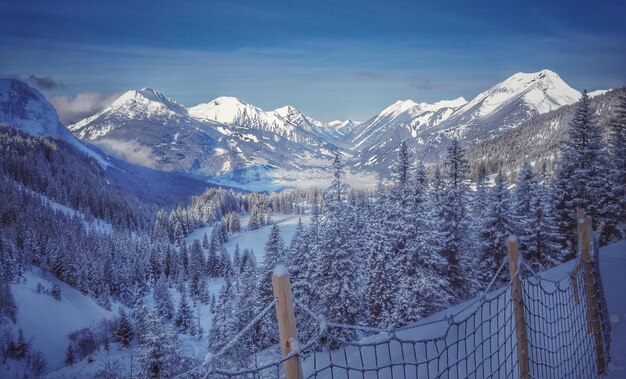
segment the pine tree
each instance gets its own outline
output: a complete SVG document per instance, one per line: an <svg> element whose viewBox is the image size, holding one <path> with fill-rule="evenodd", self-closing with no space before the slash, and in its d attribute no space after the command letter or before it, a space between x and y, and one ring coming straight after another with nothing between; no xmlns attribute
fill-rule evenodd
<svg viewBox="0 0 626 379"><path fill-rule="evenodd" d="M265 245L265 257L259 275L259 299L262 307L268 302L272 301L273 297L273 291L271 277L275 267L280 264L286 264L286 259L284 243L278 225L274 224L271 229L268 239Z"/></svg>
<svg viewBox="0 0 626 379"><path fill-rule="evenodd" d="M576 238L576 209L582 209L601 222L605 217L604 213L610 191L606 161L603 149L602 132L595 119L588 95L585 90L577 108L574 117L568 126L568 139L560 152L560 160L555 179L556 208L560 231L564 235L572 247Z"/></svg>
<svg viewBox="0 0 626 379"><path fill-rule="evenodd" d="M132 326L128 317L122 308L120 308L119 313L120 313L120 317L117 323L117 327L115 332L115 334L122 347L127 348L130 344L133 337L133 333Z"/></svg>
<svg viewBox="0 0 626 379"><path fill-rule="evenodd" d="M221 275L220 269L221 271L221 266L219 257L217 253L217 246L211 243L208 253L207 262L207 273L209 277L215 278Z"/></svg>
<svg viewBox="0 0 626 379"><path fill-rule="evenodd" d="M384 232L386 219L385 211L387 199L381 185L379 185L379 189L377 193L377 202L374 211L374 217L368 228L369 253L367 264L367 288L366 293L368 325L375 327L388 327L392 322L392 316L395 306L396 280L391 265L393 260L390 254L391 250Z"/></svg>
<svg viewBox="0 0 626 379"><path fill-rule="evenodd" d="M72 366L74 362L74 353L72 348L71 343L69 343L67 348L64 362L66 366Z"/></svg>
<svg viewBox="0 0 626 379"><path fill-rule="evenodd" d="M431 200L428 195L428 182L423 164L418 163L408 201L405 207L407 222L413 226L406 248L410 258L397 280L394 318L396 325L406 325L447 305L450 297L447 280L441 274L446 263L441 255L437 220L433 218L434 214Z"/></svg>
<svg viewBox="0 0 626 379"><path fill-rule="evenodd" d="M475 224L480 224L484 218L488 205L488 184L487 186L488 175L485 164L481 162L480 166L479 166L476 184L476 191L474 195L474 199L472 207L472 213Z"/></svg>
<svg viewBox="0 0 626 379"><path fill-rule="evenodd" d="M162 317L166 319L171 320L174 314L173 306L166 280L164 276L165 275L161 275L155 286L154 293L155 308Z"/></svg>
<svg viewBox="0 0 626 379"><path fill-rule="evenodd" d="M175 320L175 325L177 326L178 330L184 333L190 332L193 326L193 315L188 303L187 298L186 292L183 288L178 309Z"/></svg>
<svg viewBox="0 0 626 379"><path fill-rule="evenodd" d="M337 322L354 324L362 310L358 287L358 271L354 269L355 254L351 238L347 232L348 228L345 224L346 219L343 192L343 184L341 180L343 173L341 161L337 153L333 162L333 181L324 196L325 204L325 211L320 219L319 234L318 266L315 275L314 282L320 293L320 304L322 312L331 320Z"/></svg>
<svg viewBox="0 0 626 379"><path fill-rule="evenodd" d="M563 260L563 237L559 232L554 213L550 188L539 183L530 164L525 163L520 171L516 185L515 194L515 215L516 233L519 237L520 249L525 260L536 270L544 270Z"/></svg>
<svg viewBox="0 0 626 379"><path fill-rule="evenodd" d="M146 331L146 326L148 314L148 310L145 304L143 296L139 290L135 290L133 297L133 312L132 314L134 330L136 335L139 342L142 342Z"/></svg>
<svg viewBox="0 0 626 379"><path fill-rule="evenodd" d="M480 232L481 252L480 263L481 267L480 276L483 284L488 283L496 273L506 254L505 243L507 239L514 231L514 224L509 195L503 174L500 172L496 177L495 182L495 186L490 190L489 199L490 204ZM504 281L507 276L505 271L501 271L499 280Z"/></svg>
<svg viewBox="0 0 626 379"><path fill-rule="evenodd" d="M177 373L179 362L179 341L177 335L171 328L169 324L155 308L149 315L147 322L147 328L144 340L141 346L142 354L139 359L139 361L147 378L168 378Z"/></svg>
<svg viewBox="0 0 626 379"><path fill-rule="evenodd" d="M441 208L437 211L441 216L441 228L443 245L442 252L447 261L446 276L449 281L453 291L458 299L462 299L471 294L471 288L466 282L466 278L473 277L465 272L471 271L472 253L473 246L469 237L468 208L469 202L468 195L469 187L467 182L468 178L468 164L459 141L455 138L449 147L445 161L445 185L441 194L435 189L435 196L441 196L436 205ZM438 180L435 176L435 186L439 186Z"/></svg>
<svg viewBox="0 0 626 379"><path fill-rule="evenodd" d="M619 97L617 106L614 112L614 116L611 120L608 144L609 179L611 184L611 189L606 207L602 212L606 218L607 223L605 234L608 240L626 239L626 94L622 93Z"/></svg>
<svg viewBox="0 0 626 379"><path fill-rule="evenodd" d="M209 248L210 244L209 243L208 237L206 233L206 231L203 236L203 239L202 246L205 250Z"/></svg>

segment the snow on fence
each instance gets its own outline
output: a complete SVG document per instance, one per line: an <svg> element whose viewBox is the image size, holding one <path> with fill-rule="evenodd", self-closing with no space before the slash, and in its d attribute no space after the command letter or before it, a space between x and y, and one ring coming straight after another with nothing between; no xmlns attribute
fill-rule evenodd
<svg viewBox="0 0 626 379"><path fill-rule="evenodd" d="M609 366L610 326L599 270L598 237L601 229L592 233L591 218L578 211L579 258L546 273L525 278L520 276L522 261L517 252L517 242L514 238L507 241L511 282L506 286L411 325L392 329L381 329L334 323L315 313L295 299L292 304L288 273L284 268L276 269L273 280L276 299L237 336L216 355L209 354L203 365L185 373L183 377L202 378L280 378L293 379L316 378L358 379L381 378L523 378L604 377ZM270 311L275 303L281 347L258 352L250 352L245 357L228 352L235 344L245 344L245 332L256 329L272 315ZM294 304L307 314L308 322L316 325L304 344L299 344L296 337Z"/></svg>

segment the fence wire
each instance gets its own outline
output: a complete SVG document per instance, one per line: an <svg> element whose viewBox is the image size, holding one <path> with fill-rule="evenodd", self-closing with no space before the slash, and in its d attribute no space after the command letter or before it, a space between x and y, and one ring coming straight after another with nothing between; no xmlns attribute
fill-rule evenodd
<svg viewBox="0 0 626 379"><path fill-rule="evenodd" d="M278 346L254 353L239 361L228 358L228 354L213 357L202 367L193 372L187 373L186 377L219 378L284 378L283 363L291 357L301 357L304 378L355 379L394 378L402 379L435 378L521 378L516 326L515 307L510 284L486 294L473 301L451 309L446 317L431 319L404 327L388 330L333 323L318 315L296 300L295 305L300 309L298 322L300 326L306 321L317 328L308 328L307 341L294 349L289 357L281 357ZM537 275L522 280L522 294L527 341L526 352L530 378L591 378L604 376L600 361L607 367L609 362L610 326L599 269L597 240L593 245L593 261L587 262L579 261L557 281ZM262 323L262 317L257 317L253 322Z"/></svg>

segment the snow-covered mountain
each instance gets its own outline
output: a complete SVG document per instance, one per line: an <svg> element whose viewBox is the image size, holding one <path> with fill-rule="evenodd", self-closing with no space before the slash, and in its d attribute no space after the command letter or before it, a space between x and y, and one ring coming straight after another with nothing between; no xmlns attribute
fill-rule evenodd
<svg viewBox="0 0 626 379"><path fill-rule="evenodd" d="M0 124L5 124L33 136L46 136L66 141L85 153L97 159L101 164L106 164L101 155L87 147L65 128L59 119L55 108L38 90L19 80L13 79L0 79Z"/></svg>
<svg viewBox="0 0 626 379"><path fill-rule="evenodd" d="M326 128L338 138L341 138L351 134L362 124L362 122L349 119L344 120L336 120L323 124Z"/></svg>
<svg viewBox="0 0 626 379"><path fill-rule="evenodd" d="M195 119L250 129L271 132L294 142L315 146L323 145L325 141L331 141L337 138L324 124L302 114L298 109L289 105L267 112L253 105L245 103L236 97L219 97L209 102L200 104L188 109L189 115Z"/></svg>
<svg viewBox="0 0 626 379"><path fill-rule="evenodd" d="M364 124L359 133L355 133L351 138L352 146L356 151L353 164L357 169L366 169L386 173L390 167L400 140L405 139L417 157L427 162L433 162L440 159L452 138L458 137L466 146L493 138L512 128L534 117L576 102L580 99L580 93L570 87L555 73L549 70L543 70L535 73L518 73L484 91L467 103L463 98L431 104L418 104L409 100L397 102Z"/></svg>
<svg viewBox="0 0 626 379"><path fill-rule="evenodd" d="M545 113L576 102L580 99L581 93L567 85L557 74L549 70L545 69L535 73L518 73L482 92L472 100L454 112L447 121L443 123L442 128L454 128L460 137L485 139L502 130L516 126L534 116Z"/></svg>
<svg viewBox="0 0 626 379"><path fill-rule="evenodd" d="M570 87L555 73L548 69L533 73L518 73L491 87L468 102L462 97L430 103L409 100L397 101L364 123L345 120L322 122L305 115L292 105L268 111L234 97L222 97L188 108L152 89L146 88L125 93L109 107L91 117L70 126L75 135L82 139L96 144L117 157L153 168L209 176L226 174L254 168L252 175L275 169L302 171L313 167L322 169L337 150L344 153L352 173L380 173L387 176L401 140L406 140L416 157L427 162L434 162L442 157L452 137L457 137L466 145L473 145L496 137L532 118L578 101L580 93Z"/></svg>
<svg viewBox="0 0 626 379"><path fill-rule="evenodd" d="M110 106L98 113L69 127L78 136L99 146L113 155L137 164L169 171L179 171L206 176L218 175L259 166L298 170L313 166L324 166L326 161L332 157L335 146L314 134L306 118L292 107L281 108L272 112L267 112L232 97L221 97L209 102L188 109L150 88L127 91Z"/></svg>
<svg viewBox="0 0 626 379"><path fill-rule="evenodd" d="M468 102L462 97L452 100L444 100L432 104L424 103L417 103L411 100L398 101L388 107L371 119L366 122L355 132L350 137L351 146L356 149L361 149L374 144L386 138L390 134L402 133L413 138L420 132L439 124L447 119L453 114L455 110Z"/></svg>

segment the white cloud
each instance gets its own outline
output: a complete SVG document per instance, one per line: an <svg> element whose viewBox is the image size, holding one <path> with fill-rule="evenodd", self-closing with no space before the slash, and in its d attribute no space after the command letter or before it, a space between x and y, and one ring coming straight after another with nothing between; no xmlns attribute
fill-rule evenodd
<svg viewBox="0 0 626 379"><path fill-rule="evenodd" d="M128 162L146 167L157 168L156 160L153 154L153 149L149 147L140 144L134 141L128 141L113 139L104 139L93 143L109 154L115 157Z"/></svg>
<svg viewBox="0 0 626 379"><path fill-rule="evenodd" d="M66 125L72 124L77 122L96 113L112 104L114 100L122 94L120 93L83 92L75 96L61 96L53 97L50 101L55 107L61 121Z"/></svg>

